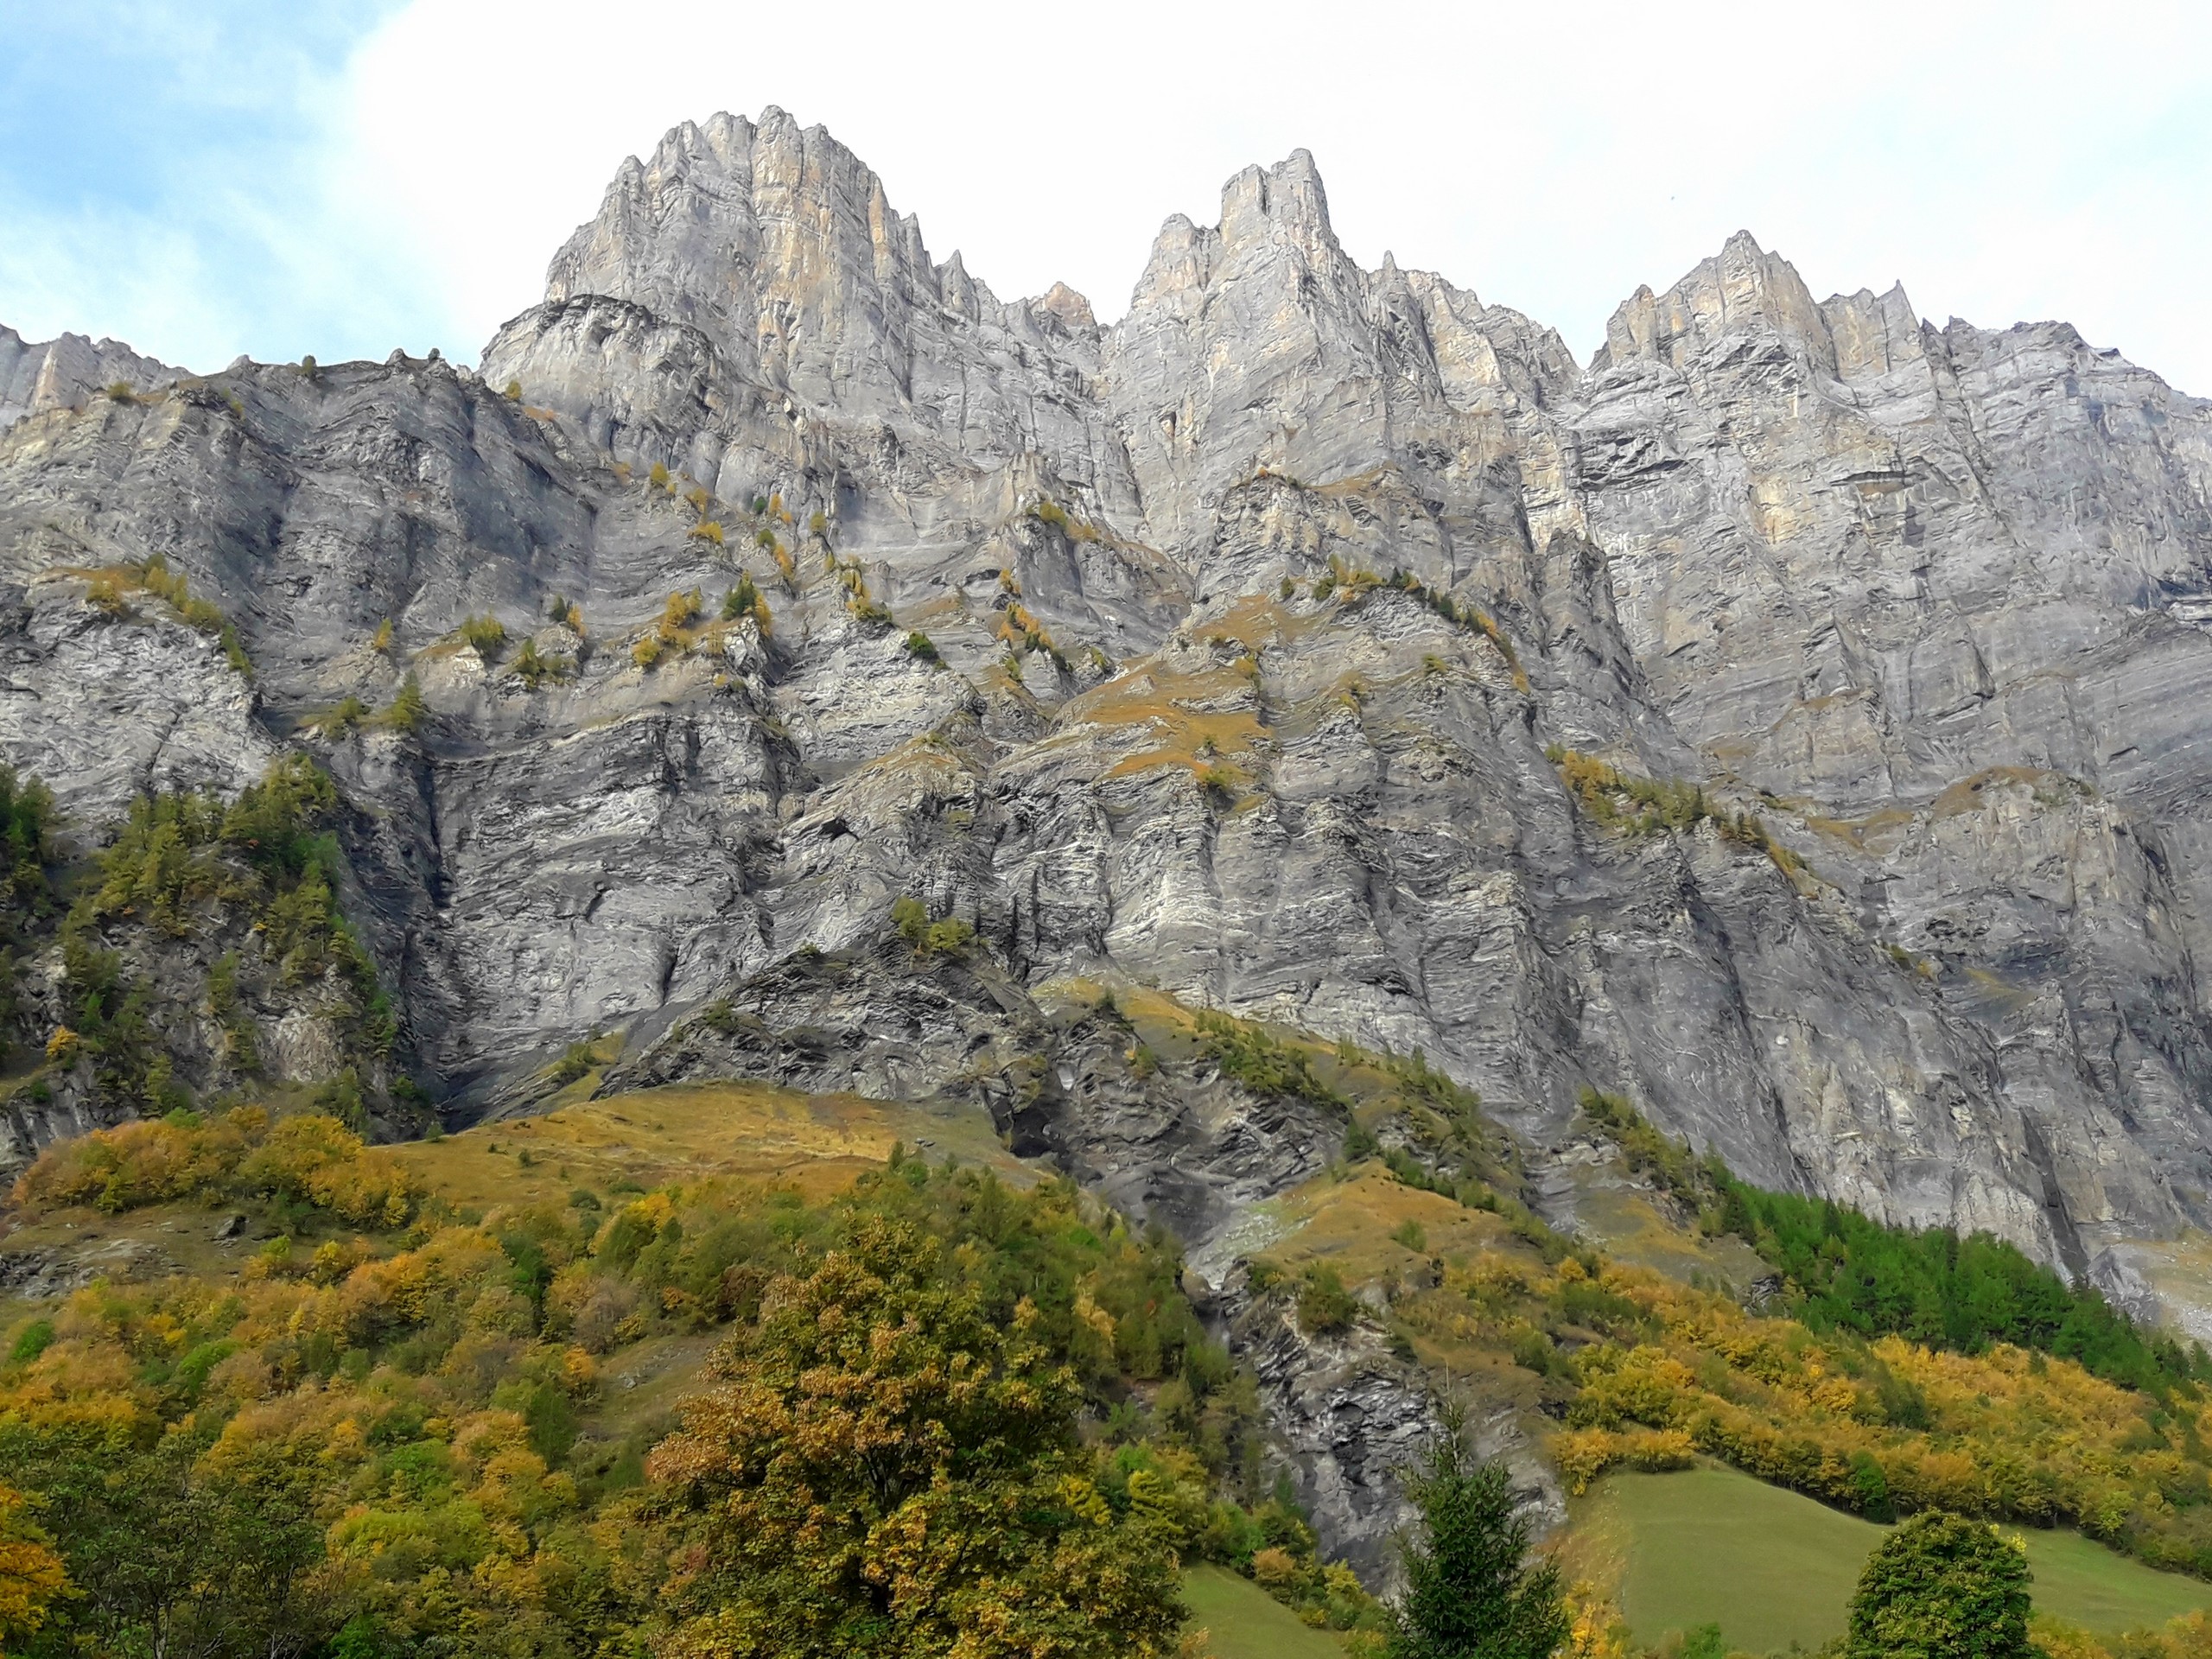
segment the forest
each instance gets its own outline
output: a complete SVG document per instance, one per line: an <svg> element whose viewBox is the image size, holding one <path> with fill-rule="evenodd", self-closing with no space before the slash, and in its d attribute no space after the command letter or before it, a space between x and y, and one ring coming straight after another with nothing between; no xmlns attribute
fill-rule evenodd
<svg viewBox="0 0 2212 1659"><path fill-rule="evenodd" d="M1179 1255L1055 1179L1018 1191L988 1171L928 1165L903 1153L829 1201L736 1185L629 1192L576 1186L566 1205L459 1213L333 1118L242 1109L131 1123L52 1148L18 1184L21 1213L82 1205L109 1215L159 1203L238 1206L271 1230L234 1282L188 1274L137 1284L98 1282L8 1332L0 1380L8 1652L313 1655L714 1653L1163 1653L1178 1643L1177 1562L1205 1557L1251 1573L1320 1623L1357 1624L1373 1607L1350 1574L1316 1561L1311 1529L1262 1483L1252 1382L1203 1333L1179 1288ZM718 1340L702 1386L671 1410L630 1414L608 1373L636 1345L698 1332Z"/></svg>

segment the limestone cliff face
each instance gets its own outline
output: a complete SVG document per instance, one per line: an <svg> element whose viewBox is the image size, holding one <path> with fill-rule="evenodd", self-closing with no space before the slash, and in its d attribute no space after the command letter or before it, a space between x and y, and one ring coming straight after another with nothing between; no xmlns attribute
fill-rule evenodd
<svg viewBox="0 0 2212 1659"><path fill-rule="evenodd" d="M182 372L138 354L111 339L93 342L80 335L67 334L46 343L26 342L13 330L0 325L0 431L28 414L48 409L81 409L92 399L121 385L135 392L152 391L174 384Z"/></svg>
<svg viewBox="0 0 2212 1659"><path fill-rule="evenodd" d="M1990 1227L2118 1286L2110 1250L2212 1218L2212 1034L2196 965L2212 906L2212 409L2050 322L1998 332L1920 321L1902 291L1815 300L1787 264L1742 235L1668 291L1624 302L1586 370L1551 331L1428 273L1360 269L1337 242L1311 157L1237 175L1212 226L1169 220L1123 320L1103 330L1077 295L1004 302L892 208L876 176L829 136L774 111L677 128L555 257L544 301L501 328L476 372L433 359L182 376L94 347L60 394L60 353L0 335L0 754L48 779L90 841L143 788L241 785L284 747L312 749L344 791L355 919L402 1013L398 1061L453 1117L527 1104L529 1073L587 1031L620 1027L646 1065L691 1011L803 959L872 949L900 894L969 920L1022 995L1073 973L1147 979L1181 997L1429 1056L1479 1090L1541 1159L1586 1083L1617 1090L1750 1175L1907 1219ZM90 582L158 552L236 625L253 680L155 597L95 616ZM1080 1137L1103 1181L1142 1195L1148 1161L1205 1142L1098 1122ZM1591 783L1597 768L1702 785L1706 807L1667 826ZM413 729L312 722L351 696L385 708L411 675L428 710ZM869 1072L870 1087L937 1090L963 1074L933 1059ZM921 1010L915 1052L957 1054L969 1026ZM489 613L507 639L480 652L455 630ZM721 608L742 572L767 612ZM781 1046L715 1049L740 1070ZM120 377L141 397L79 396Z"/></svg>

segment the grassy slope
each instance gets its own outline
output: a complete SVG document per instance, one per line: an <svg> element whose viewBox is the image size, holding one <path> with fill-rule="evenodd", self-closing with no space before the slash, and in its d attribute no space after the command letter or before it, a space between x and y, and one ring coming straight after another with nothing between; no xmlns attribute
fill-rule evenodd
<svg viewBox="0 0 2212 1659"><path fill-rule="evenodd" d="M881 1166L895 1141L922 1149L933 1162L952 1154L967 1164L990 1164L1017 1185L1034 1181L1038 1171L1006 1154L982 1109L942 1110L842 1095L813 1096L752 1082L676 1085L588 1102L588 1077L544 1116L495 1122L436 1140L404 1143L393 1147L435 1193L463 1211L534 1202L562 1207L578 1187L607 1196L623 1185L638 1189L719 1179L793 1185L816 1199L843 1189L864 1169ZM240 1238L217 1238L231 1208L180 1202L110 1216L91 1209L64 1210L28 1224L0 1217L0 1269L9 1255L27 1251L132 1278L182 1271L218 1281L237 1278L272 1228L257 1213ZM667 1426L673 1406L691 1389L717 1337L711 1333L658 1337L623 1349L613 1358L601 1402L583 1414L586 1428L611 1437ZM48 1306L13 1290L0 1290L0 1328ZM314 1236L350 1236L342 1224L325 1223Z"/></svg>
<svg viewBox="0 0 2212 1659"><path fill-rule="evenodd" d="M1027 1184L1035 1173L1004 1151L982 1109L941 1111L842 1095L808 1095L755 1082L673 1085L562 1106L543 1116L493 1123L435 1141L416 1141L396 1148L427 1183L456 1205L511 1204L524 1197L558 1204L579 1184L604 1190L624 1180L643 1188L715 1178L794 1184L815 1198L844 1187L864 1169L881 1166L895 1141L923 1150L933 1162L956 1154L965 1163L993 1163L1006 1177Z"/></svg>
<svg viewBox="0 0 2212 1659"><path fill-rule="evenodd" d="M1223 1568L1205 1566L1185 1573L1183 1588L1190 1615L1188 1627L1206 1630L1215 1659L1344 1659L1344 1648L1330 1633L1309 1628L1255 1585Z"/></svg>
<svg viewBox="0 0 2212 1659"><path fill-rule="evenodd" d="M1732 1647L1758 1651L1817 1645L1841 1630L1859 1566L1885 1529L1725 1467L1703 1467L1677 1474L1616 1476L1594 1492L1579 1525L1611 1554L1621 1574L1620 1605L1641 1642L1654 1643L1666 1631L1718 1622ZM2147 1568L2072 1532L2025 1530L2037 1608L2103 1634L2156 1624L2212 1602L2212 1585Z"/></svg>

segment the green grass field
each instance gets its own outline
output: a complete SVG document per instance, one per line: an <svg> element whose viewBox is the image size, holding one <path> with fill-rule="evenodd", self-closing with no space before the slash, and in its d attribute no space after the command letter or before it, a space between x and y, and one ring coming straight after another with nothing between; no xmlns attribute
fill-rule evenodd
<svg viewBox="0 0 2212 1659"><path fill-rule="evenodd" d="M1329 1632L1311 1629L1253 1583L1219 1567L1204 1565L1185 1574L1183 1592L1190 1612L1189 1627L1206 1629L1216 1659L1344 1659L1344 1649Z"/></svg>
<svg viewBox="0 0 2212 1659"><path fill-rule="evenodd" d="M1718 1623L1730 1647L1756 1652L1781 1651L1795 1642L1809 1649L1842 1630L1859 1567L1885 1529L1727 1468L1702 1467L1676 1474L1623 1474L1603 1482L1581 1523L1622 1563L1620 1605L1639 1641L1654 1643L1667 1631ZM2071 1532L2023 1529L2034 1579L2031 1592L2037 1608L2103 1635L2155 1624L2212 1602L2212 1584L2150 1569Z"/></svg>

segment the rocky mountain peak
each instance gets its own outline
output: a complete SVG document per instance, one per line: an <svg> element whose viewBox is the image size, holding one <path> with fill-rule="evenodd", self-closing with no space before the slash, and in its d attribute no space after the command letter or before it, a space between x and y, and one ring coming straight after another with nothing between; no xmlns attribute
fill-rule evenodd
<svg viewBox="0 0 2212 1659"><path fill-rule="evenodd" d="M1825 327L1820 308L1793 265L1779 255L1764 251L1748 231L1739 231L1729 238L1719 254L1702 261L1662 295L1642 287L1609 318L1604 354L1608 364L1641 357L1666 361L1681 368L1689 357L1729 334L1763 327L1802 342L1824 337Z"/></svg>
<svg viewBox="0 0 2212 1659"><path fill-rule="evenodd" d="M545 303L510 322L485 350L485 372L497 385L516 380L546 405L572 415L611 447L719 481L744 498L769 463L744 443L735 461L727 413L778 404L776 448L791 439L792 419L874 425L931 456L925 471L950 476L983 455L1007 466L1026 453L1050 456L1053 474L1124 502L1129 488L1096 437L1100 411L1069 400L1096 365L1096 324L1084 302L1063 289L1041 306L1002 303L957 254L934 264L916 218L893 210L880 178L823 127L805 127L772 105L754 123L727 114L671 130L648 162L624 167L594 219L576 231L551 265ZM1002 488L967 480L962 499L996 499Z"/></svg>
<svg viewBox="0 0 2212 1659"><path fill-rule="evenodd" d="M1296 244L1313 259L1340 255L1328 213L1325 189L1311 153L1300 148L1271 168L1247 167L1225 183L1222 192L1218 228L1223 239L1232 250L1247 241L1272 240Z"/></svg>
<svg viewBox="0 0 2212 1659"><path fill-rule="evenodd" d="M120 378L110 345L0 339L0 406L51 411L0 435L0 752L100 832L143 782L249 782L283 747L310 748L345 792L362 928L406 1032L391 1062L465 1117L594 1028L625 1031L645 1055L685 1012L801 959L880 940L895 897L963 919L1014 980L1123 975L1222 1008L1432 1058L1541 1151L1568 1133L1581 1086L1605 1087L1748 1173L1909 1219L1992 1227L2072 1268L2212 1212L2212 997L2194 975L2212 946L2212 410L2059 326L1923 327L1901 287L1815 300L1789 263L1741 234L1669 285L1626 300L1586 373L1553 331L1435 273L1351 261L1307 154L1231 177L1215 226L1167 219L1126 315L1105 331L1071 289L1001 302L956 253L938 263L875 175L829 134L774 109L680 126L628 163L472 377L419 360L231 372L163 397L83 395ZM874 1084L952 1088L961 1040L918 1014ZM333 720L331 709L389 707L411 674L426 704L413 729ZM168 573L92 601L84 571L138 569L157 550ZM488 614L533 648L474 646L455 631ZM1148 1152L1099 1154L1144 1191Z"/></svg>
<svg viewBox="0 0 2212 1659"><path fill-rule="evenodd" d="M1096 334L1098 326L1091 306L1086 296L1061 283L1055 283L1046 295L1029 302L1033 311L1050 315L1063 327L1075 332Z"/></svg>

